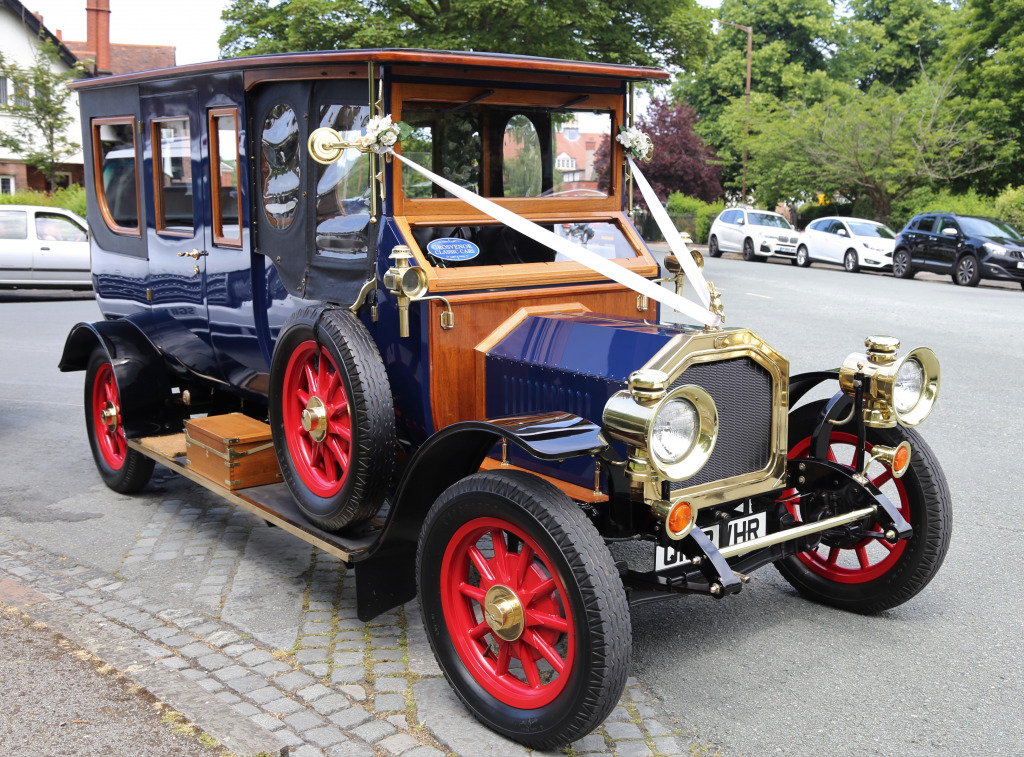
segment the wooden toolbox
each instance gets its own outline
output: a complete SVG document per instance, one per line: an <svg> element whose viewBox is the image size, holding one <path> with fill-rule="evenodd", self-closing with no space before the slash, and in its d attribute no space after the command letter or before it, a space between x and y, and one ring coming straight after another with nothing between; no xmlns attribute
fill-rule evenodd
<svg viewBox="0 0 1024 757"><path fill-rule="evenodd" d="M186 424L185 437L188 466L197 473L231 490L279 482L282 477L273 446L270 426L238 412L189 420Z"/></svg>

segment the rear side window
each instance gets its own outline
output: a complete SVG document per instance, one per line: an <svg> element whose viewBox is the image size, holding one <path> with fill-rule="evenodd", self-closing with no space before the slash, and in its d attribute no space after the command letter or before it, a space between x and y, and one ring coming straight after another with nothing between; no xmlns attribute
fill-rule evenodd
<svg viewBox="0 0 1024 757"><path fill-rule="evenodd" d="M38 239L43 240L71 242L87 242L87 235L85 229L64 215L52 213L37 213L35 218L36 232Z"/></svg>
<svg viewBox="0 0 1024 757"><path fill-rule="evenodd" d="M172 234L185 234L191 236L194 231L193 183L189 118L152 121L152 128L154 191L157 231Z"/></svg>
<svg viewBox="0 0 1024 757"><path fill-rule="evenodd" d="M23 240L27 238L27 214L23 211L18 211L0 210L0 239L15 240Z"/></svg>
<svg viewBox="0 0 1024 757"><path fill-rule="evenodd" d="M110 229L116 233L140 237L137 159L135 145L135 119L130 117L93 120L93 152L97 198L103 218Z"/></svg>
<svg viewBox="0 0 1024 757"><path fill-rule="evenodd" d="M922 217L917 223L915 227L917 231L926 232L930 232L934 231L935 217L928 216L926 217Z"/></svg>
<svg viewBox="0 0 1024 757"><path fill-rule="evenodd" d="M215 245L237 247L242 247L240 226L239 165L238 128L237 108L210 110L209 123L214 232Z"/></svg>

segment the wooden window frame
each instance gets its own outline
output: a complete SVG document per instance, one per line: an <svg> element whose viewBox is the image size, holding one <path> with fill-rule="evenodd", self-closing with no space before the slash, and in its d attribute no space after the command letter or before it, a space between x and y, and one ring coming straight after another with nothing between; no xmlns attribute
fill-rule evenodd
<svg viewBox="0 0 1024 757"><path fill-rule="evenodd" d="M184 115L155 118L150 120L150 130L154 191L154 226L157 233L164 236L184 238L193 238L196 234L196 215L197 207L193 196L192 230L188 231L171 230L166 227L166 221L164 212L163 171L161 147L161 141L158 134L159 127L163 124L183 121L187 124L189 131L189 162L192 163L192 130L191 117ZM195 187L195 177L191 178ZM192 171L190 165L190 176Z"/></svg>
<svg viewBox="0 0 1024 757"><path fill-rule="evenodd" d="M208 110L208 130L209 138L211 203L213 226L213 241L216 246L241 249L243 245L242 236L241 173L239 138L238 107L221 107ZM220 148L219 131L216 126L216 119L225 116L233 117L235 134L234 146L235 150L238 232L238 237L228 237L223 234L223 210L220 200L221 193Z"/></svg>
<svg viewBox="0 0 1024 757"><path fill-rule="evenodd" d="M137 120L134 115L93 118L91 122L93 145L93 158L94 184L100 212L108 228L114 233L124 236L142 238L143 219L141 211L141 195L140 168ZM100 130L103 125L130 125L133 141L136 194L136 215L138 222L137 228L125 227L117 224L109 208L103 183L102 151L101 147Z"/></svg>
<svg viewBox="0 0 1024 757"><path fill-rule="evenodd" d="M611 112L612 122L609 195L604 198L513 198L491 197L487 198L521 215L541 213L576 217L586 213L602 212L606 214L621 210L622 172L613 168L623 164L622 147L614 137L616 127L624 122L624 96L619 94L594 94L574 109L583 112L606 111ZM409 217L410 221L440 216L480 215L457 198L433 198L405 199L401 181L401 162L391 160L394 215ZM482 87L470 85L424 85L416 83L397 82L392 85L391 110L393 121L401 121L403 102L466 102L480 95ZM540 91L509 88L497 90L483 102L487 104L511 106L561 106L572 99L573 91ZM488 170L488 150L485 142L483 146L483 162L481 169L486 177ZM395 150L401 154L401 142Z"/></svg>

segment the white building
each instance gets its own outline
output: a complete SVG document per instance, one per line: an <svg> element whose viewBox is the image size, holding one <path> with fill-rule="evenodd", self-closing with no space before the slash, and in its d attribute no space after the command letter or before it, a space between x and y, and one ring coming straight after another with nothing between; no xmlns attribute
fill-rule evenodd
<svg viewBox="0 0 1024 757"><path fill-rule="evenodd" d="M0 46L6 59L24 69L35 65L41 42L44 38L57 46L59 59L53 66L55 72L68 72L77 60L76 55L42 24L42 20L26 9L19 0L0 0ZM45 190L45 179L35 168L26 164L22 156L0 147L0 192L8 193L27 188ZM6 111L6 106L18 96L11 81L0 78L0 131L10 134L14 129L14 119ZM83 158L81 150L62 165L59 176L60 184L81 183L83 174ZM68 105L74 119L67 129L67 138L76 143L81 143L82 135L78 114L78 97L73 93Z"/></svg>

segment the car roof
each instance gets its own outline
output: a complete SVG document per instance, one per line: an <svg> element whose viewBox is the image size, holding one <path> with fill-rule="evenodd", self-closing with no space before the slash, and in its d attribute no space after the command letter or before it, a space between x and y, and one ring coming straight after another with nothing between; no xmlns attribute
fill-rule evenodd
<svg viewBox="0 0 1024 757"><path fill-rule="evenodd" d="M404 48L367 49L301 52L247 56L153 70L80 80L68 85L72 89L91 89L141 81L173 78L183 76L304 65L315 65L364 63L399 64L425 66L424 74L429 76L429 67L451 67L516 70L522 74L524 83L537 74L551 73L613 78L628 81L640 81L668 79L671 74L660 69L652 67L569 60L499 53L446 51Z"/></svg>

